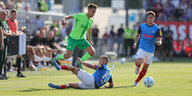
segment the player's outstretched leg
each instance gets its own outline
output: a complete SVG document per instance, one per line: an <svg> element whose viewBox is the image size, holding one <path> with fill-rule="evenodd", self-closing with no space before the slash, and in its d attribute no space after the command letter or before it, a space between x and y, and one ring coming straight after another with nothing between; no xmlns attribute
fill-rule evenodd
<svg viewBox="0 0 192 96"><path fill-rule="evenodd" d="M59 66L56 61L51 61L51 62L55 67L57 70L61 70L60 64Z"/></svg>
<svg viewBox="0 0 192 96"><path fill-rule="evenodd" d="M88 52L80 59L83 61L90 59L93 55L94 57L95 51L95 49L91 46L88 47L84 50ZM83 65L82 64L78 62L78 59L76 62L78 67L82 69L83 69Z"/></svg>
<svg viewBox="0 0 192 96"><path fill-rule="evenodd" d="M137 86L139 82L145 75L149 66L149 64L144 63L143 67L138 77L135 81L134 86Z"/></svg>
<svg viewBox="0 0 192 96"><path fill-rule="evenodd" d="M48 86L52 88L59 89L73 88L80 88L78 84L79 83L69 83L62 85L56 85L52 83L49 83Z"/></svg>
<svg viewBox="0 0 192 96"><path fill-rule="evenodd" d="M69 70L73 72L73 73L77 75L80 69L76 67L72 66L65 65L61 66L61 69L66 70L70 71Z"/></svg>
<svg viewBox="0 0 192 96"><path fill-rule="evenodd" d="M67 59L71 57L73 52L72 50L67 50L65 55L65 53L64 53L60 55L57 54L51 61L51 63L55 66L57 70L60 70L61 69L57 62L58 61L62 59Z"/></svg>
<svg viewBox="0 0 192 96"><path fill-rule="evenodd" d="M58 65L57 60L56 58L59 56L58 54L51 60L51 64L54 65L57 70L60 70L62 68Z"/></svg>
<svg viewBox="0 0 192 96"><path fill-rule="evenodd" d="M52 88L58 89L62 89L69 88L69 84L60 85L56 85L52 83L49 83L48 86Z"/></svg>
<svg viewBox="0 0 192 96"><path fill-rule="evenodd" d="M138 74L140 69L140 67L143 61L143 58L136 58L135 65L136 65L135 74Z"/></svg>
<svg viewBox="0 0 192 96"><path fill-rule="evenodd" d="M49 83L48 86L52 88L60 89L62 88L58 85L54 85L53 83Z"/></svg>

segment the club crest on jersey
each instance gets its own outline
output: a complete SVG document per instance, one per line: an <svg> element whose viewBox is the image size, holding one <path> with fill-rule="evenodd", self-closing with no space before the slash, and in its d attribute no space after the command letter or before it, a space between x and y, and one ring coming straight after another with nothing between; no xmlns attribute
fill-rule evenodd
<svg viewBox="0 0 192 96"><path fill-rule="evenodd" d="M160 36L162 36L162 32L160 30Z"/></svg>
<svg viewBox="0 0 192 96"><path fill-rule="evenodd" d="M86 27L82 24L81 27L82 28Z"/></svg>
<svg viewBox="0 0 192 96"><path fill-rule="evenodd" d="M155 32L153 29L152 33L156 33Z"/></svg>

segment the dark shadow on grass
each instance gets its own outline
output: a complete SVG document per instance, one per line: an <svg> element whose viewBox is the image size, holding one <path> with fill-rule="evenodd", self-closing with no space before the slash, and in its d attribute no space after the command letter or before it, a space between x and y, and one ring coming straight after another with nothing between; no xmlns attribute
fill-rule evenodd
<svg viewBox="0 0 192 96"><path fill-rule="evenodd" d="M103 87L98 89L113 89L122 88L126 88L131 87L129 88L134 87L136 86L116 86L112 88L107 88Z"/></svg>
<svg viewBox="0 0 192 96"><path fill-rule="evenodd" d="M112 88L124 88L133 87L135 86L116 86L114 87Z"/></svg>
<svg viewBox="0 0 192 96"><path fill-rule="evenodd" d="M43 91L46 90L44 91L53 90L64 90L62 89L53 89L55 88L51 89L41 89L33 88L29 88L31 89L21 90L18 92L32 92L39 91ZM129 88L134 87L136 86L116 86L112 88L107 88L103 87L98 89L111 89L122 88L126 88L131 87ZM99 90L97 89L74 89L77 90ZM141 92L136 92L139 93L143 93ZM142 92L145 93L147 92ZM70 89L71 89L71 88L70 87ZM65 90L66 90L66 89L65 88Z"/></svg>
<svg viewBox="0 0 192 96"><path fill-rule="evenodd" d="M31 89L23 90L18 91L21 92L29 92L40 91L47 90L45 91L50 90L54 90L52 89L42 89L30 88Z"/></svg>
<svg viewBox="0 0 192 96"><path fill-rule="evenodd" d="M192 83L192 81L188 81L191 83Z"/></svg>

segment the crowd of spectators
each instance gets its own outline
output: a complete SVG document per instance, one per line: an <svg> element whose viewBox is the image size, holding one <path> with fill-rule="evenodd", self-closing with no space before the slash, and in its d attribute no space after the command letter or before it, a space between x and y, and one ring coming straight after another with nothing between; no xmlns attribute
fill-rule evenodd
<svg viewBox="0 0 192 96"><path fill-rule="evenodd" d="M8 38L7 36L11 38L15 36L17 36L23 34L27 34L27 36L26 54L22 55L24 56L19 55L16 57L16 61L13 57L8 57L11 55L1 54L2 58L5 60L1 62L1 68L0 80L4 80L9 78L6 74L6 71L13 71L17 70L17 77L24 77L26 76L21 73L21 70L24 70L24 67L33 70L37 69L36 68L44 70L49 65L53 55L64 53L66 45L62 44L67 40L67 37L70 33L72 29L72 22L69 22L68 25L62 25L60 21L54 20L53 19L52 24L45 24L45 21L41 19L41 16L39 15L36 16L35 25L36 25L36 29L34 33L30 35L27 31L26 29L27 27L26 26L22 26L22 27L18 29L19 21L15 20L17 19L18 11L22 10L23 11L29 11L31 10L30 3L28 0L24 0L23 2L19 2L22 0L3 0L5 1L0 1L0 22L8 22L8 24L9 24L10 18L12 18L11 12L14 10L14 20L11 21L16 23L16 25L6 25L11 30L6 32L12 34L10 36L8 34L6 37L1 37L4 38ZM43 1L45 4L45 0L36 0L37 2L37 7L36 11L40 11L44 12L48 11L46 8L46 11L40 8L40 7ZM5 44L9 50L9 45L10 44L1 42L1 46ZM0 53L3 53L5 47L2 47L0 51L3 51ZM13 26L17 27L14 27L15 31L11 31ZM15 65L14 61L15 62L17 63ZM0 32L4 32L6 31L2 31ZM13 49L12 49L10 50L15 50ZM7 52L8 51L4 52L7 53ZM3 18L4 15L4 20Z"/></svg>
<svg viewBox="0 0 192 96"><path fill-rule="evenodd" d="M52 9L52 4L54 0L1 0L0 3L0 9L9 9L7 10L16 9L18 11L37 11L46 12Z"/></svg>
<svg viewBox="0 0 192 96"><path fill-rule="evenodd" d="M145 0L146 2L144 4L144 8L147 10L151 10L155 12L156 14L156 20L165 21L192 21L192 0Z"/></svg>

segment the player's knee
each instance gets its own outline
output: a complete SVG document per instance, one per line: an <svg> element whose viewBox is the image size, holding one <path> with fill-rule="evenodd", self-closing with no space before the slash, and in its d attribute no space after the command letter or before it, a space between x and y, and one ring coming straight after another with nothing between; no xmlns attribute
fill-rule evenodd
<svg viewBox="0 0 192 96"><path fill-rule="evenodd" d="M68 54L65 54L64 57L66 59L70 58L72 55Z"/></svg>
<svg viewBox="0 0 192 96"><path fill-rule="evenodd" d="M141 60L137 59L136 58L135 64L137 65L139 65L143 62Z"/></svg>
<svg viewBox="0 0 192 96"><path fill-rule="evenodd" d="M95 51L95 50L92 51L88 53L92 56L94 56L96 52Z"/></svg>
<svg viewBox="0 0 192 96"><path fill-rule="evenodd" d="M146 70L148 69L149 65L150 64L144 64L143 69Z"/></svg>

